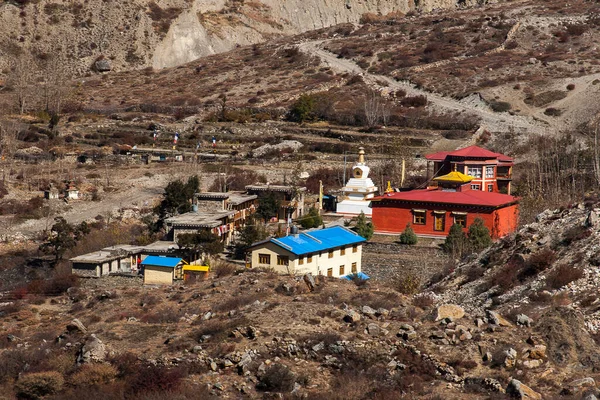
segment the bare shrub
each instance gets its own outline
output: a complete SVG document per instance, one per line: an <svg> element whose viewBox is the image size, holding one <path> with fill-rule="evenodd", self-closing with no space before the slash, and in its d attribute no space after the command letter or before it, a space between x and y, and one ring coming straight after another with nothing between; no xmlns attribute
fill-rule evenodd
<svg viewBox="0 0 600 400"><path fill-rule="evenodd" d="M148 365L146 367L138 368L135 374L128 382L129 386L128 391L133 394L170 391L177 390L181 384L186 375L184 369L180 368L170 368L162 366Z"/></svg>
<svg viewBox="0 0 600 400"><path fill-rule="evenodd" d="M214 304L212 308L213 311L222 312L226 312L232 310L236 310L243 307L258 301L266 296L266 292L255 292L253 293L234 296L220 303Z"/></svg>
<svg viewBox="0 0 600 400"><path fill-rule="evenodd" d="M199 342L204 341L203 336L211 336L212 339L216 341L225 337L229 334L231 330L247 323L247 321L243 316L238 318L225 320L219 319L211 319L207 321L198 321L194 324L199 324L199 328L190 333L190 336Z"/></svg>
<svg viewBox="0 0 600 400"><path fill-rule="evenodd" d="M288 367L281 363L277 363L268 367L265 372L260 378L257 388L267 391L276 392L289 392L293 389L295 381L295 376Z"/></svg>
<svg viewBox="0 0 600 400"><path fill-rule="evenodd" d="M211 268L217 278L219 278L232 275L236 272L237 268L235 264L220 260L216 260Z"/></svg>
<svg viewBox="0 0 600 400"><path fill-rule="evenodd" d="M550 116L557 117L561 115L562 113L563 112L559 109L552 107L548 107L544 112L545 115Z"/></svg>
<svg viewBox="0 0 600 400"><path fill-rule="evenodd" d="M564 232L562 237L561 244L567 246L576 241L584 239L590 236L592 232L588 228L581 225L571 227Z"/></svg>
<svg viewBox="0 0 600 400"><path fill-rule="evenodd" d="M88 364L84 365L74 374L70 378L70 382L75 386L87 387L104 385L109 383L116 379L118 372L117 368L112 365L99 363L97 364Z"/></svg>
<svg viewBox="0 0 600 400"><path fill-rule="evenodd" d="M569 84L568 84L566 88L567 88L567 90L571 91L575 89L575 84L571 84L573 83Z"/></svg>
<svg viewBox="0 0 600 400"><path fill-rule="evenodd" d="M396 277L392 282L392 287L399 292L406 295L411 295L417 293L421 286L421 277L413 274L404 274L406 275Z"/></svg>
<svg viewBox="0 0 600 400"><path fill-rule="evenodd" d="M512 257L508 261L506 265L500 268L498 272L491 277L489 281L490 287L498 286L501 293L505 292L516 285L519 281L518 277L521 270L523 266L523 262L521 258L516 257Z"/></svg>
<svg viewBox="0 0 600 400"><path fill-rule="evenodd" d="M427 105L427 97L424 95L419 95L415 96L410 96L402 98L401 102L400 102L402 106L407 107L413 107L417 108L419 107L423 107Z"/></svg>
<svg viewBox="0 0 600 400"><path fill-rule="evenodd" d="M19 397L30 399L40 399L45 396L54 394L60 391L64 384L64 378L58 371L46 371L42 372L32 373L21 376L15 385L15 389Z"/></svg>
<svg viewBox="0 0 600 400"><path fill-rule="evenodd" d="M144 315L140 318L141 322L158 324L156 323L177 323L180 318L180 312L176 308L172 307L168 307L159 310L155 312L149 313Z"/></svg>
<svg viewBox="0 0 600 400"><path fill-rule="evenodd" d="M548 248L544 248L531 255L527 260L522 270L519 275L522 279L527 277L534 276L543 271L547 269L555 262L556 258L556 253L552 250Z"/></svg>
<svg viewBox="0 0 600 400"><path fill-rule="evenodd" d="M559 289L564 286L570 283L583 277L583 270L567 264L562 264L557 266L552 273L547 276L546 281L547 286L553 289Z"/></svg>

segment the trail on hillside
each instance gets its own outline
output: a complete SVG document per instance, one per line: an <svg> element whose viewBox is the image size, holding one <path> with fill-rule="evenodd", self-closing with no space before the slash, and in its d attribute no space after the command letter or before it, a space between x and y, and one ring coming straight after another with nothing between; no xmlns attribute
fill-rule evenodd
<svg viewBox="0 0 600 400"><path fill-rule="evenodd" d="M492 132L507 132L512 131L519 133L552 134L556 133L554 127L542 121L529 117L512 115L508 113L497 113L485 108L476 106L472 104L417 88L412 83L404 81L398 81L388 76L369 73L351 60L340 58L335 54L321 48L327 40L309 41L299 44L299 49L304 52L320 58L321 62L339 72L361 75L367 84L377 90L404 90L407 96L427 96L428 106L434 113L451 115L462 114L469 115L479 118L481 126Z"/></svg>

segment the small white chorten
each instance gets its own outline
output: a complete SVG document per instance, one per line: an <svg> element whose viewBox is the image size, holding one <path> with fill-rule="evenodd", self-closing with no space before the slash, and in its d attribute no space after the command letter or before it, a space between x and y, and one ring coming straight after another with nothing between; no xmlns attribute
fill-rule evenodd
<svg viewBox="0 0 600 400"><path fill-rule="evenodd" d="M365 165L365 152L363 147L359 147L359 155L357 163L352 167L352 176L342 189L342 201L337 204L337 213L351 215L358 215L362 212L369 217L372 213L372 209L369 207L371 200L376 194L378 190L371 178L368 177L370 171L369 167Z"/></svg>

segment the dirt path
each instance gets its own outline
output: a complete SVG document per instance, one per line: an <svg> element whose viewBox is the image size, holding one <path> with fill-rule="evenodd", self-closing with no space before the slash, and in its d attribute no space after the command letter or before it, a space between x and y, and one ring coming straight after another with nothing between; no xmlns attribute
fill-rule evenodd
<svg viewBox="0 0 600 400"><path fill-rule="evenodd" d="M320 58L322 62L337 71L361 75L368 84L378 90L404 90L408 96L426 96L428 100L428 105L435 113L458 114L468 114L480 118L480 125L493 132L506 132L510 131L542 134L554 131L553 127L541 121L528 117L511 115L507 113L496 113L488 109L477 107L471 104L423 90L417 88L409 82L395 80L387 76L371 74L350 60L339 58L334 54L323 49L322 45L327 42L325 40L306 42L299 44L299 49L304 52Z"/></svg>
<svg viewBox="0 0 600 400"><path fill-rule="evenodd" d="M20 223L0 223L0 240L7 241L29 239L35 238L41 232L51 227L54 217L62 216L70 223L76 224L94 219L98 214L104 217L117 215L124 209L146 208L151 207L156 199L160 198L165 186L173 177L172 173L156 174L151 177L141 177L130 179L123 177L114 184L121 189L114 192L101 193L101 201L89 201L79 200L71 201L67 206L61 199L50 205L51 211L45 218L27 220Z"/></svg>

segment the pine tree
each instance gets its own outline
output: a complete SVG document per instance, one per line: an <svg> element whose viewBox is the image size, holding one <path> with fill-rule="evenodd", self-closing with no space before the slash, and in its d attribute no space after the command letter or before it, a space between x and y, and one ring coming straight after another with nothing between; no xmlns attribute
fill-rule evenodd
<svg viewBox="0 0 600 400"><path fill-rule="evenodd" d="M372 223L367 221L366 215L362 211L357 218L356 224L353 230L359 235L368 240L372 238L374 231L374 227Z"/></svg>
<svg viewBox="0 0 600 400"><path fill-rule="evenodd" d="M235 244L234 253L234 257L237 259L244 259L246 249L254 243L265 239L268 235L265 228L263 224L253 217L247 219L246 224L241 231L238 239Z"/></svg>
<svg viewBox="0 0 600 400"><path fill-rule="evenodd" d="M451 227L448 235L443 246L444 251L451 254L455 256L461 257L467 250L468 244L467 238L463 230L462 226L454 223Z"/></svg>
<svg viewBox="0 0 600 400"><path fill-rule="evenodd" d="M322 225L323 221L321 216L318 210L313 206L306 215L300 218L300 223L303 228L308 229L312 228L316 228Z"/></svg>
<svg viewBox="0 0 600 400"><path fill-rule="evenodd" d="M492 241L489 230L484 224L484 222L480 217L477 217L469 228L468 235L468 239L472 249L475 251L480 251L492 244Z"/></svg>
<svg viewBox="0 0 600 400"><path fill-rule="evenodd" d="M414 231L410 225L410 223L407 223L405 230L400 234L399 240L401 244L413 245L417 244L418 240L417 236Z"/></svg>

